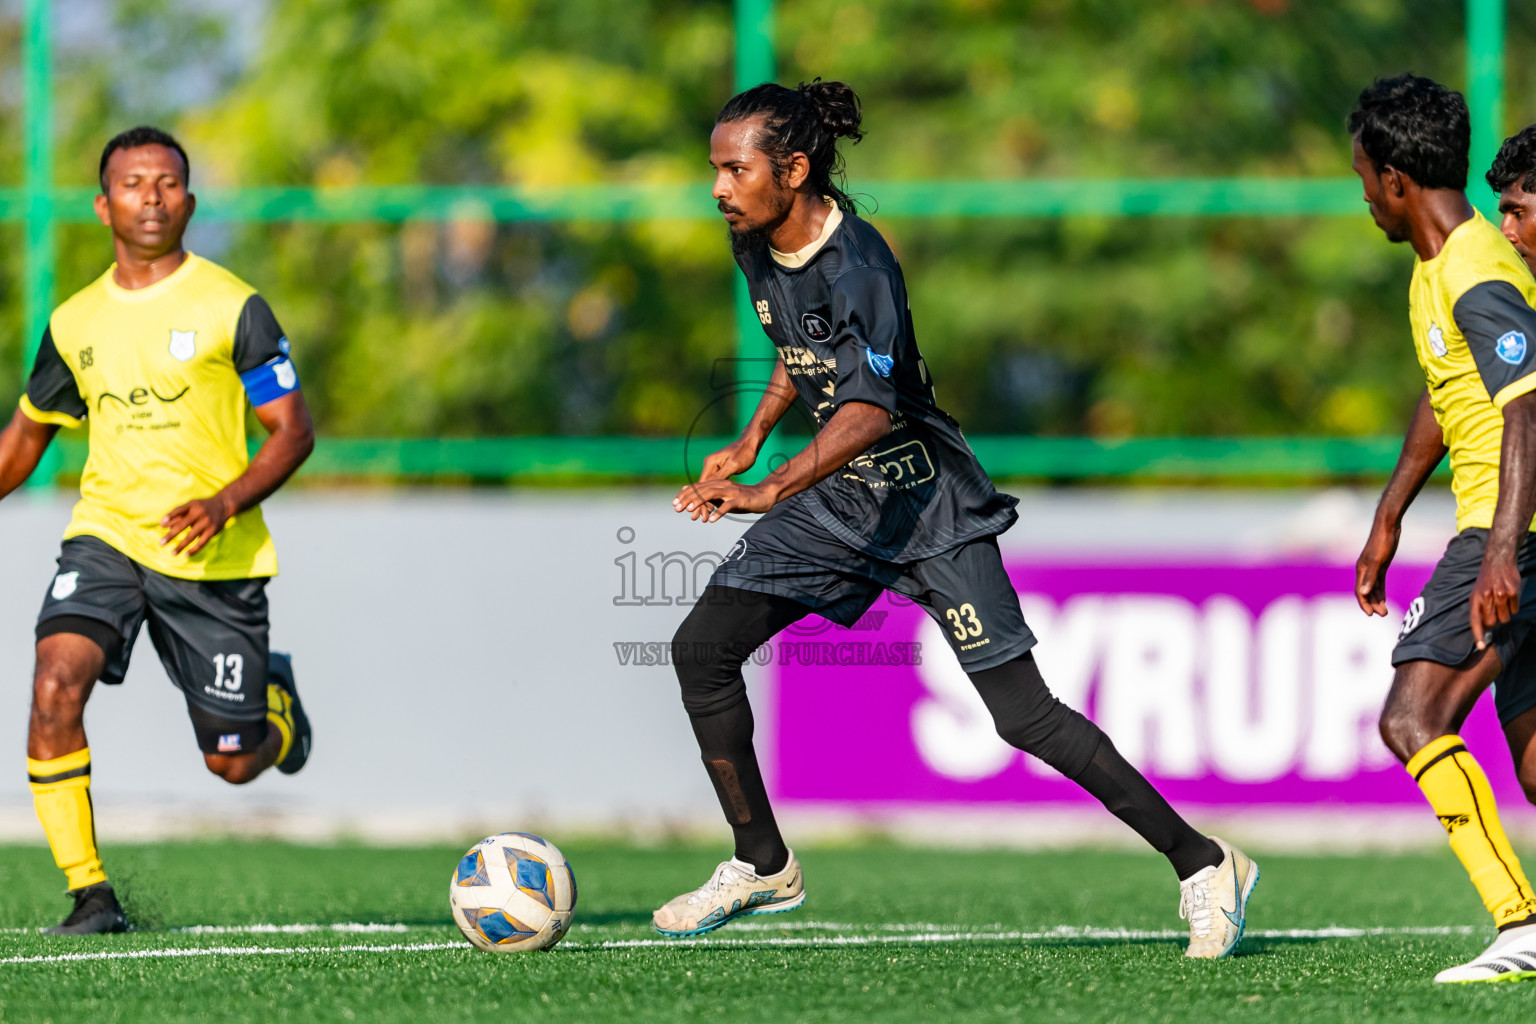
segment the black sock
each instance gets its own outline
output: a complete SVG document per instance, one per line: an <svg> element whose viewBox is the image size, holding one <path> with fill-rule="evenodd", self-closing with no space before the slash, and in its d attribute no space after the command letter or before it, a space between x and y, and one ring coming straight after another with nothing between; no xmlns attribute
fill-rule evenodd
<svg viewBox="0 0 1536 1024"><path fill-rule="evenodd" d="M704 764L714 785L723 810L734 831L736 858L753 866L761 877L781 872L788 863L789 853L777 826L760 771L753 744L754 719L749 702L743 699L725 711L690 718Z"/></svg>
<svg viewBox="0 0 1536 1024"><path fill-rule="evenodd" d="M1027 751L1080 785L1172 862L1181 882L1204 867L1221 863L1221 849L1212 841L1189 826L1135 768L1120 755L1106 735L1091 721L1052 696L1031 653L969 676L994 718L999 735L1015 747Z"/></svg>
<svg viewBox="0 0 1536 1024"><path fill-rule="evenodd" d="M1206 867L1219 865L1224 857L1221 848L1182 819L1140 772L1124 759L1107 736L1101 733L1098 746L1087 766L1074 780L1168 859L1182 882Z"/></svg>

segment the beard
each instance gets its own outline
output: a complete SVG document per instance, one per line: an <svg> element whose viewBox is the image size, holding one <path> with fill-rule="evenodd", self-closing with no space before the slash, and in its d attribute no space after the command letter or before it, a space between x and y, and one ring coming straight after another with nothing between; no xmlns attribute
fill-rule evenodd
<svg viewBox="0 0 1536 1024"><path fill-rule="evenodd" d="M737 228L728 227L728 234L733 255L738 258L765 252L768 247L768 235L765 226Z"/></svg>
<svg viewBox="0 0 1536 1024"><path fill-rule="evenodd" d="M780 223L793 205L794 195L791 190L784 188L771 193L767 198L768 211L763 220L754 225L727 226L729 234L733 255L739 258L751 254L764 252L769 246L768 236L772 227ZM717 204L722 212L742 213L741 208L721 203Z"/></svg>

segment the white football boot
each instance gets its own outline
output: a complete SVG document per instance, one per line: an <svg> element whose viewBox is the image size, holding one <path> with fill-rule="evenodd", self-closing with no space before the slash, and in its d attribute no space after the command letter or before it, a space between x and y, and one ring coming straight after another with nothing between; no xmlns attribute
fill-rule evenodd
<svg viewBox="0 0 1536 1024"><path fill-rule="evenodd" d="M1503 931L1484 952L1470 962L1441 971L1433 979L1437 983L1499 982L1503 981L1536 980L1536 924L1528 924Z"/></svg>
<svg viewBox="0 0 1536 1024"><path fill-rule="evenodd" d="M675 898L653 913L653 925L660 934L670 937L688 937L707 934L738 916L779 913L795 909L803 903L806 897L800 865L791 850L785 869L773 875L762 877L757 875L753 866L734 858L720 864L708 882L694 891Z"/></svg>
<svg viewBox="0 0 1536 1024"><path fill-rule="evenodd" d="M1224 858L1219 865L1207 867L1181 883L1180 917L1189 920L1191 939L1185 956L1192 958L1218 958L1228 956L1243 936L1247 903L1259 879L1259 866L1241 851L1213 835L1211 839L1223 850Z"/></svg>

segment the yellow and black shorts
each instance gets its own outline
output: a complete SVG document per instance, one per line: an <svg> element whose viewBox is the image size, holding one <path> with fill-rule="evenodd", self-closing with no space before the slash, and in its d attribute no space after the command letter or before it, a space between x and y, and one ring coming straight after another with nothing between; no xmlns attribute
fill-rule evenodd
<svg viewBox="0 0 1536 1024"><path fill-rule="evenodd" d="M122 683L139 629L147 621L151 640L170 679L183 691L200 748L206 753L245 753L260 745L267 735L268 613L265 577L214 581L193 581L167 576L140 565L98 538L82 536L65 540L36 625L37 639L65 632L85 636L102 648L106 659L100 680L108 684Z"/></svg>
<svg viewBox="0 0 1536 1024"><path fill-rule="evenodd" d="M1470 624L1470 597L1482 564L1489 533L1488 529L1474 527L1463 530L1451 541L1420 596L1410 604L1391 661L1396 666L1417 659L1455 666L1465 661L1476 647ZM1536 641L1530 641L1532 625L1536 623L1536 535L1528 535L1517 558L1522 580L1519 610L1509 623L1496 626L1489 634L1490 644L1498 651L1504 667L1494 683L1495 704L1502 725L1536 707Z"/></svg>

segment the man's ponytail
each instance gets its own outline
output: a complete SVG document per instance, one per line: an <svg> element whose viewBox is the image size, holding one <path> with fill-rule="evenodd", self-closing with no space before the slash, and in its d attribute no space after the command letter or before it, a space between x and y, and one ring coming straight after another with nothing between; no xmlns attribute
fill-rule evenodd
<svg viewBox="0 0 1536 1024"><path fill-rule="evenodd" d="M797 90L810 101L817 113L825 130L834 138L851 138L855 144L863 137L864 133L860 126L862 117L861 106L858 96L850 86L839 81L826 82L819 77L808 83L801 83Z"/></svg>

